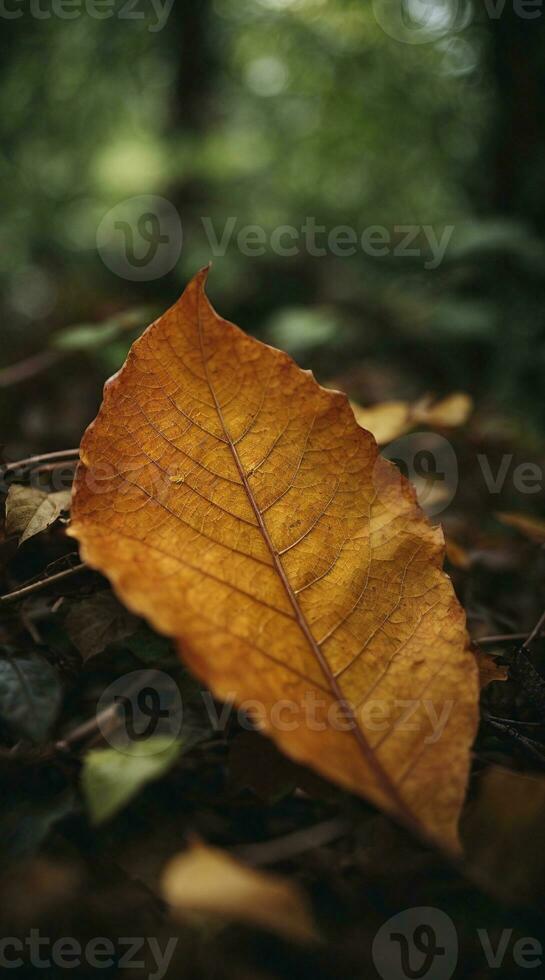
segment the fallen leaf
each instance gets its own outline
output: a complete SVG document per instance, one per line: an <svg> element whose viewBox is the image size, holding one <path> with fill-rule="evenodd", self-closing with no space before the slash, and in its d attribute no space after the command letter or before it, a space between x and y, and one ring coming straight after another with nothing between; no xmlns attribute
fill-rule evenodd
<svg viewBox="0 0 545 980"><path fill-rule="evenodd" d="M412 406L411 414L415 423L422 423L431 427L448 428L460 427L467 422L473 410L473 400L467 393L456 392L434 403L430 398L423 399Z"/></svg>
<svg viewBox="0 0 545 980"><path fill-rule="evenodd" d="M18 652L11 648L5 647L0 650L0 718L15 737L28 739L35 743L44 742L55 721L60 706L62 691L59 677L55 669L43 655L34 651L26 652Z"/></svg>
<svg viewBox="0 0 545 980"><path fill-rule="evenodd" d="M498 512L495 516L502 524L513 528L535 543L540 544L545 543L545 521L528 515L509 512Z"/></svg>
<svg viewBox="0 0 545 980"><path fill-rule="evenodd" d="M55 792L55 779L60 780L56 770L47 793L42 792L42 797L35 798L31 791L19 794L8 794L4 777L3 790L6 794L0 817L0 872L6 867L31 855L38 850L56 824L79 809L79 802L72 788L63 788L61 792Z"/></svg>
<svg viewBox="0 0 545 980"><path fill-rule="evenodd" d="M65 627L68 635L85 661L102 652L109 644L121 641L135 633L139 625L138 619L119 603L112 593L106 591L97 593L84 599L73 601L65 618Z"/></svg>
<svg viewBox="0 0 545 980"><path fill-rule="evenodd" d="M386 445L408 432L412 426L410 403L403 401L388 401L364 408L355 402L350 401L356 420L361 427L371 432L374 436L378 445Z"/></svg>
<svg viewBox="0 0 545 980"><path fill-rule="evenodd" d="M275 874L255 870L240 863L221 850L197 843L189 850L171 859L163 874L161 891L164 899L171 907L174 915L183 920L190 913L198 913L231 921L250 924L298 941L310 941L316 937L311 914L304 894L295 884Z"/></svg>
<svg viewBox="0 0 545 980"><path fill-rule="evenodd" d="M214 313L204 294L205 270L191 282L180 301L137 340L123 369L107 384L100 414L84 436L76 479L70 534L80 541L83 560L104 573L128 608L146 617L158 631L178 638L180 651L187 664L217 697L242 705L289 756L368 799L417 832L454 849L477 721L478 669L467 644L464 614L442 569L443 533L426 522L408 482L393 465L379 456L374 438L357 425L345 395L322 388L284 353L259 343ZM183 472L186 482L173 485L169 476Z"/></svg>
<svg viewBox="0 0 545 980"><path fill-rule="evenodd" d="M351 403L357 423L372 433L380 446L386 445L420 425L425 425L431 428L451 428L460 426L466 423L473 409L473 402L470 396L464 393L455 393L435 403L428 395L414 403L399 400L380 403L365 408L352 401Z"/></svg>
<svg viewBox="0 0 545 980"><path fill-rule="evenodd" d="M35 488L19 485L12 485L9 490L6 500L6 527L8 535L17 535L19 539L19 545L35 535L48 528L62 513L70 508L71 491L59 491L52 494Z"/></svg>
<svg viewBox="0 0 545 980"><path fill-rule="evenodd" d="M535 776L494 766L485 771L478 781L476 795L467 809L463 822L463 835L469 871L511 905L517 901L530 901L538 898L541 904L545 896L544 882L545 866L545 779L541 776Z"/></svg>
<svg viewBox="0 0 545 980"><path fill-rule="evenodd" d="M498 664L496 660L492 655L488 654L477 647L475 652L479 673L480 685L482 689L492 682L499 681L507 681L509 674L506 666Z"/></svg>
<svg viewBox="0 0 545 980"><path fill-rule="evenodd" d="M182 749L182 743L167 736L155 736L144 741L131 743L121 751L114 748L93 750L87 753L84 759L81 779L83 792L92 822L99 824L109 819L125 806L146 784L163 776L177 759Z"/></svg>

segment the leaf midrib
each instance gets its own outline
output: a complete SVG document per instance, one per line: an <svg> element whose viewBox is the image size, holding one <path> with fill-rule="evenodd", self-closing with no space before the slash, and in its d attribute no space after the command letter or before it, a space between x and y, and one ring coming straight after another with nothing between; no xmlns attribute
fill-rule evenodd
<svg viewBox="0 0 545 980"><path fill-rule="evenodd" d="M197 295L197 325L202 362L207 385L210 391L220 423L249 501L266 544L271 554L275 567L294 612L296 620L312 651L318 662L331 691L339 703L343 704L353 724L350 730L354 736L360 750L382 789L394 804L399 815L405 823L421 834L422 829L417 819L406 803L388 774L377 758L359 725L350 703L346 700L323 652L315 639L282 564L281 557L271 538L262 513L254 496L236 446L225 420L222 409L209 375L204 343L200 312L201 291Z"/></svg>

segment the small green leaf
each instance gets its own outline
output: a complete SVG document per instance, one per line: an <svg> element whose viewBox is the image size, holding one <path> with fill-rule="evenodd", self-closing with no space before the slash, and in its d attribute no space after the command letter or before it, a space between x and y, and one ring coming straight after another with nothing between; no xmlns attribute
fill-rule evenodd
<svg viewBox="0 0 545 980"><path fill-rule="evenodd" d="M0 719L14 736L28 739L35 743L41 743L46 739L55 721L61 703L62 689L58 674L45 657L36 652L14 652L9 648L3 648L0 654Z"/></svg>
<svg viewBox="0 0 545 980"><path fill-rule="evenodd" d="M70 510L71 490L49 493L36 488L19 485L12 485L9 490L6 501L6 530L9 535L18 535L20 545L25 541L49 527L60 515L64 511Z"/></svg>
<svg viewBox="0 0 545 980"><path fill-rule="evenodd" d="M114 748L90 751L85 757L82 775L82 788L91 819L94 824L99 824L109 819L126 805L140 790L144 785L162 776L174 763L182 750L182 743L165 736L158 736L142 742L135 742L121 752Z"/></svg>
<svg viewBox="0 0 545 980"><path fill-rule="evenodd" d="M51 346L57 350L68 351L83 351L93 349L102 345L115 338L118 333L118 326L108 320L105 324L79 324L58 332L53 339Z"/></svg>
<svg viewBox="0 0 545 980"><path fill-rule="evenodd" d="M55 349L68 352L77 351L91 351L102 347L118 337L121 332L134 330L143 325L153 318L151 309L146 308L138 308L126 311L108 319L101 323L83 323L73 325L56 332L51 341L50 346Z"/></svg>

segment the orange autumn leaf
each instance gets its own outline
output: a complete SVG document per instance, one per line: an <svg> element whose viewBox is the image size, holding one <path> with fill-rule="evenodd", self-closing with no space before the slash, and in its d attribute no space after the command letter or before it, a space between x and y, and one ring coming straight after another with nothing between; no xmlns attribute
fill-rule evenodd
<svg viewBox="0 0 545 980"><path fill-rule="evenodd" d="M357 425L345 395L322 388L284 352L263 345L217 315L204 295L205 269L194 278L179 301L136 341L122 370L106 385L103 407L83 438L73 500L71 534L79 540L84 560L108 576L119 597L159 631L177 638L182 659L217 696L248 708L287 755L372 802L415 831L456 849L458 819L466 788L471 746L477 723L478 680L475 659L468 648L464 614L442 569L444 546L441 530L431 527L417 505L413 489L393 465L379 457L374 437Z"/></svg>

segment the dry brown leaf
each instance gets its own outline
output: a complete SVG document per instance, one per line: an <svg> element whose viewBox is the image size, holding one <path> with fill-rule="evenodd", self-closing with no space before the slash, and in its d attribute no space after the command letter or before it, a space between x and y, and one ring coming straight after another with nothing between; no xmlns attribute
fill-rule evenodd
<svg viewBox="0 0 545 980"><path fill-rule="evenodd" d="M473 409L473 402L470 396L464 393L455 393L434 403L430 397L425 397L412 404L407 401L387 401L364 408L354 401L350 401L358 424L372 433L380 446L388 444L421 424L434 428L453 428L466 423Z"/></svg>
<svg viewBox="0 0 545 980"><path fill-rule="evenodd" d="M509 675L507 667L498 663L494 657L477 647L475 651L475 655L479 671L479 675L481 690L489 684L496 681L507 681Z"/></svg>
<svg viewBox="0 0 545 980"><path fill-rule="evenodd" d="M216 916L225 920L250 924L299 941L309 941L316 938L311 914L304 894L295 884L274 874L255 870L240 863L221 850L197 843L190 850L172 858L163 874L161 891L164 899L171 907L175 916L184 919L188 912Z"/></svg>
<svg viewBox="0 0 545 980"><path fill-rule="evenodd" d="M545 521L528 515L509 512L499 512L494 516L503 524L513 528L535 543L541 544L545 543Z"/></svg>
<svg viewBox="0 0 545 980"><path fill-rule="evenodd" d="M6 500L6 528L8 535L18 535L20 545L30 538L46 529L58 519L62 513L70 508L71 495L69 490L50 493L31 487L19 485L12 485L9 490Z"/></svg>
<svg viewBox="0 0 545 980"><path fill-rule="evenodd" d="M464 613L442 568L444 549L442 532L430 526L417 505L413 489L392 464L378 456L374 438L358 426L344 394L323 389L284 353L263 345L217 315L204 295L205 269L190 284L179 302L137 340L122 371L107 384L102 409L83 439L73 502L71 534L79 539L84 560L107 575L126 606L147 617L157 630L178 638L184 660L218 697L244 705L289 756L371 801L414 830L456 848L458 819L466 787L471 746L477 723L478 679L476 661L468 648Z"/></svg>
<svg viewBox="0 0 545 980"><path fill-rule="evenodd" d="M134 634L140 622L126 610L109 591L96 593L71 603L64 622L66 631L73 644L78 650L84 662L104 651L108 645L119 642Z"/></svg>

